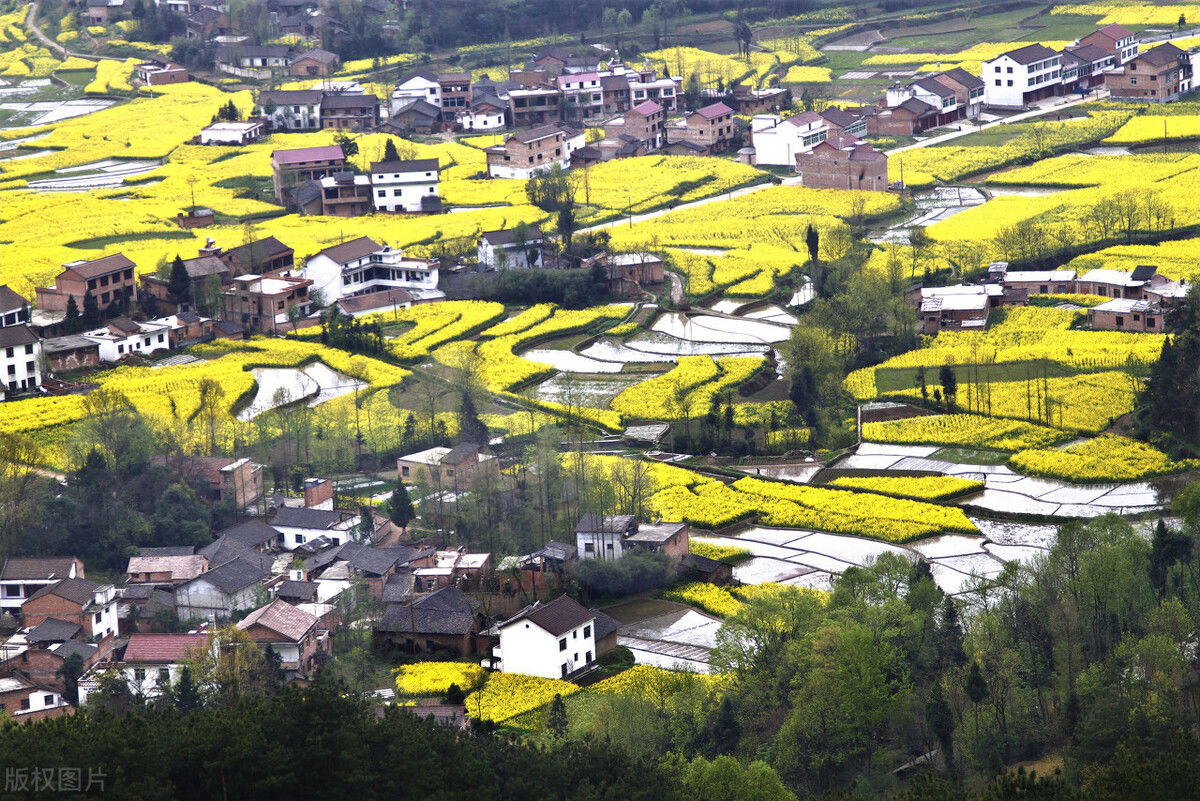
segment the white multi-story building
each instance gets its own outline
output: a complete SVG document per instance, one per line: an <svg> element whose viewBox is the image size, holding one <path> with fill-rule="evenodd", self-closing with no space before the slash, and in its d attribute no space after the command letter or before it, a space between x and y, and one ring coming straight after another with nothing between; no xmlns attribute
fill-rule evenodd
<svg viewBox="0 0 1200 801"><path fill-rule="evenodd" d="M827 139L829 134L829 124L815 112L805 112L786 119L776 115L755 115L751 121L751 136L757 165L783 166L795 168L797 154L810 152L814 147Z"/></svg>
<svg viewBox="0 0 1200 801"><path fill-rule="evenodd" d="M30 327L24 324L7 326L0 328L0 400L23 392L36 391L42 385L42 343Z"/></svg>
<svg viewBox="0 0 1200 801"><path fill-rule="evenodd" d="M1035 43L1003 54L983 64L982 78L985 83L985 105L1016 108L1061 92L1061 55L1048 47Z"/></svg>
<svg viewBox="0 0 1200 801"><path fill-rule="evenodd" d="M320 113L321 102L324 96L321 90L271 90L261 92L259 98L258 113L269 120L269 127L273 130L304 131L315 131L321 128Z"/></svg>
<svg viewBox="0 0 1200 801"><path fill-rule="evenodd" d="M562 105L564 118L568 120L586 120L602 116L604 112L604 100L600 77L596 71L561 75L556 78L556 85L563 95Z"/></svg>
<svg viewBox="0 0 1200 801"><path fill-rule="evenodd" d="M370 179L373 203L376 210L388 212L419 212L434 199L438 198L439 168L437 158L381 162L373 162L370 166Z"/></svg>
<svg viewBox="0 0 1200 801"><path fill-rule="evenodd" d="M436 74L429 70L419 69L401 78L394 87L392 94L392 105L393 109L401 108L413 99L423 100L438 108L442 108L442 90Z"/></svg>
<svg viewBox="0 0 1200 801"><path fill-rule="evenodd" d="M124 316L109 321L105 327L82 333L81 337L98 344L98 354L101 361L114 362L134 353L149 353L170 348L172 325L169 318L138 323Z"/></svg>
<svg viewBox="0 0 1200 801"><path fill-rule="evenodd" d="M304 277L313 282L312 292L320 292L326 303L333 303L345 297L401 287L419 295L436 291L439 278L438 263L434 260L405 256L403 251L379 244L367 237L361 237L321 251L308 259L303 270Z"/></svg>
<svg viewBox="0 0 1200 801"><path fill-rule="evenodd" d="M563 595L547 603L534 603L498 626L499 644L493 650L493 665L502 671L556 679L565 678L592 665L596 658L595 627L596 615L568 596Z"/></svg>

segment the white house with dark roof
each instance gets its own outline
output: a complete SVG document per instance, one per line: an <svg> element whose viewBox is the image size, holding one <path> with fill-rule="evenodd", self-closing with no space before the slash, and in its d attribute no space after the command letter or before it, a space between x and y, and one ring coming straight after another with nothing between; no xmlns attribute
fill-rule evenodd
<svg viewBox="0 0 1200 801"><path fill-rule="evenodd" d="M566 678L593 666L597 655L595 633L596 614L564 594L548 603L536 602L497 626L499 644L494 646L492 654L493 666L502 671L555 679Z"/></svg>
<svg viewBox="0 0 1200 801"><path fill-rule="evenodd" d="M370 166L370 178L373 205L377 211L392 212L410 212L435 211L440 209L440 201L438 197L439 167L437 158L373 162Z"/></svg>
<svg viewBox="0 0 1200 801"><path fill-rule="evenodd" d="M85 573L82 561L74 557L11 557L5 561L3 568L0 572L0 613L7 612L14 615L19 614L23 602L44 587L52 585L66 578L85 578Z"/></svg>
<svg viewBox="0 0 1200 801"><path fill-rule="evenodd" d="M176 599L177 613L182 620L227 618L236 610L249 609L255 607L256 591L269 575L269 571L259 559L251 557L238 557L217 566L176 587Z"/></svg>
<svg viewBox="0 0 1200 801"><path fill-rule="evenodd" d="M1016 108L1059 93L1061 84L1061 54L1041 44L1034 43L1009 51L982 64L982 77L985 83L985 104L989 106Z"/></svg>
<svg viewBox="0 0 1200 801"><path fill-rule="evenodd" d="M805 112L785 119L779 115L769 114L754 116L751 120L751 135L754 152L754 163L759 165L795 167L797 154L810 152L817 145L826 140L829 134L829 124L819 115L814 112Z"/></svg>
<svg viewBox="0 0 1200 801"><path fill-rule="evenodd" d="M302 272L305 278L313 282L313 292L320 292L327 303L334 303L346 297L397 288L407 289L415 298L432 299L437 290L439 274L436 260L405 256L404 251L380 244L365 236L323 249L308 259Z"/></svg>
<svg viewBox="0 0 1200 801"><path fill-rule="evenodd" d="M280 532L284 550L294 550L306 542L321 536L328 537L336 546L350 541L352 532L359 526L362 518L359 514L345 510L285 507L278 510L271 523L272 528Z"/></svg>
<svg viewBox="0 0 1200 801"><path fill-rule="evenodd" d="M43 378L41 365L42 357L42 342L27 324L0 327L0 401L10 396L25 392L35 391L41 387Z"/></svg>
<svg viewBox="0 0 1200 801"><path fill-rule="evenodd" d="M484 232L477 247L477 258L480 266L489 269L515 268L519 269L538 268L542 266L542 249L545 241L540 226L528 226L524 242L519 242L516 236L516 229L512 229Z"/></svg>

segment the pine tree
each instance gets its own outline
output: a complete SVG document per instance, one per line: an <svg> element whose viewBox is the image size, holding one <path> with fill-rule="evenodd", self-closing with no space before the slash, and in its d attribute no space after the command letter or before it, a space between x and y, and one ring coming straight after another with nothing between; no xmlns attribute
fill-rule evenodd
<svg viewBox="0 0 1200 801"><path fill-rule="evenodd" d="M486 425L480 419L474 402L469 392L463 392L459 413L459 441L483 445L487 444L489 437Z"/></svg>
<svg viewBox="0 0 1200 801"><path fill-rule="evenodd" d="M82 322L85 329L89 329L99 325L101 318L98 301L89 289L85 294L83 300Z"/></svg>
<svg viewBox="0 0 1200 801"><path fill-rule="evenodd" d="M415 511L406 486L399 478L395 484L388 506L389 516L393 523L403 528L415 517Z"/></svg>
<svg viewBox="0 0 1200 801"><path fill-rule="evenodd" d="M819 233L812 224L808 224L806 232L806 244L810 259L815 265L819 260Z"/></svg>
<svg viewBox="0 0 1200 801"><path fill-rule="evenodd" d="M563 700L561 694L556 694L550 706L546 726L548 731L557 739L561 739L567 734L568 722L567 711Z"/></svg>
<svg viewBox="0 0 1200 801"><path fill-rule="evenodd" d="M942 395L945 400L947 409L952 409L956 403L957 385L957 379L953 368L948 365L943 365L939 372L939 379L942 389Z"/></svg>
<svg viewBox="0 0 1200 801"><path fill-rule="evenodd" d="M383 161L388 162L395 161L399 161L400 159L394 140L389 137L386 141L383 156Z"/></svg>
<svg viewBox="0 0 1200 801"><path fill-rule="evenodd" d="M940 681L934 681L925 708L925 716L931 732L938 739L947 768L952 768L952 740L954 720L953 713L945 697Z"/></svg>
<svg viewBox="0 0 1200 801"><path fill-rule="evenodd" d="M178 307L190 301L191 289L191 282L182 258L177 254L173 262L167 288L169 297Z"/></svg>
<svg viewBox="0 0 1200 801"><path fill-rule="evenodd" d="M951 598L947 596L943 601L942 618L938 633L938 657L940 666L944 669L961 666L966 663L967 657L964 648L964 637L957 610Z"/></svg>
<svg viewBox="0 0 1200 801"><path fill-rule="evenodd" d="M70 334L80 329L80 311L73 295L69 295L67 303L64 327Z"/></svg>
<svg viewBox="0 0 1200 801"><path fill-rule="evenodd" d="M199 689L194 680L189 666L185 665L181 668L179 679L173 690L173 700L176 707L182 711L187 712L200 708L203 702Z"/></svg>

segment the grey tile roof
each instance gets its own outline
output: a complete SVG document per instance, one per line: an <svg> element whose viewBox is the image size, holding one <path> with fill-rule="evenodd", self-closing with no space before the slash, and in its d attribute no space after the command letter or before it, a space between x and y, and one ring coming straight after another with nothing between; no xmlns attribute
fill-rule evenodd
<svg viewBox="0 0 1200 801"><path fill-rule="evenodd" d="M206 581L225 594L230 595L241 591L261 581L269 575L269 570L263 567L259 562L244 558L236 558L202 574L192 581Z"/></svg>
<svg viewBox="0 0 1200 801"><path fill-rule="evenodd" d="M425 596L421 596L409 602L388 605L378 626L378 630L392 632L408 632L418 634L436 634L457 635L470 633L477 625L477 602L456 588L447 587Z"/></svg>
<svg viewBox="0 0 1200 801"><path fill-rule="evenodd" d="M279 537L279 532L261 520L251 520L225 528L216 534L217 538L228 538L250 547L277 541Z"/></svg>
<svg viewBox="0 0 1200 801"><path fill-rule="evenodd" d="M516 615L500 624L501 629L525 620L531 622L555 636L560 635L594 620L595 614L567 595L563 595L547 603L537 602L527 607Z"/></svg>
<svg viewBox="0 0 1200 801"><path fill-rule="evenodd" d="M335 510L289 507L281 507L272 520L272 525L277 527L281 526L286 527L316 529L330 529L344 519L344 513Z"/></svg>
<svg viewBox="0 0 1200 801"><path fill-rule="evenodd" d="M50 617L28 632L27 637L28 642L62 642L72 638L83 629L79 624Z"/></svg>

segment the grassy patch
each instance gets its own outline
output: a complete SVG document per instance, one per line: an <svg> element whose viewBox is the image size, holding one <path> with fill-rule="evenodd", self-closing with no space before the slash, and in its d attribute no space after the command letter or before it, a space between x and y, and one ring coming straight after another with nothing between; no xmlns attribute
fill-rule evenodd
<svg viewBox="0 0 1200 801"><path fill-rule="evenodd" d="M947 447L935 451L930 458L962 464L991 465L1005 465L1011 455L1006 452L958 447Z"/></svg>

